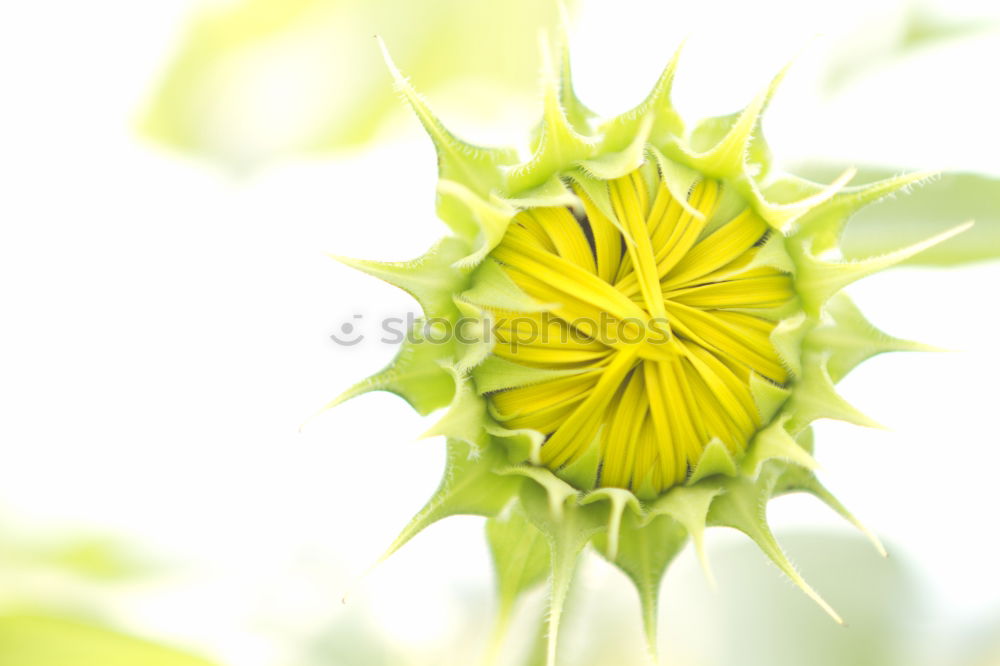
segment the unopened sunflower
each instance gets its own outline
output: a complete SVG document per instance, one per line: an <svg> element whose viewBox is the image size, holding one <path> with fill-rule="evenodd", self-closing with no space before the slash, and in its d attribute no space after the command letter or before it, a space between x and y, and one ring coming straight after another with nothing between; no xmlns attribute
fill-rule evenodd
<svg viewBox="0 0 1000 666"><path fill-rule="evenodd" d="M543 120L523 161L514 150L472 146L449 133L390 62L397 85L436 145L439 170L437 213L454 232L417 260L401 263L343 260L412 294L425 312L390 366L351 389L333 404L374 389L395 392L422 414L448 409L428 434L447 438L447 464L440 488L389 549L390 554L434 521L456 514L484 515L498 576L501 628L520 594L549 574L548 665L554 665L563 604L580 552L590 543L637 584L649 644L655 654L657 591L666 567L690 537L704 565L703 533L709 525L742 530L794 582L839 622L837 614L803 580L786 558L766 523L766 501L788 492L809 492L864 530L815 476L810 423L824 417L868 426L874 423L839 396L834 385L860 362L885 351L922 349L921 345L887 336L869 323L840 289L964 230L963 226L914 246L862 261L841 261L837 242L847 220L858 209L928 177L924 172L853 188L850 169L828 186L773 172L759 121L781 75L742 112L686 126L670 103L676 56L643 103L616 117L601 121L575 97L564 52L558 65L547 64Z"/></svg>

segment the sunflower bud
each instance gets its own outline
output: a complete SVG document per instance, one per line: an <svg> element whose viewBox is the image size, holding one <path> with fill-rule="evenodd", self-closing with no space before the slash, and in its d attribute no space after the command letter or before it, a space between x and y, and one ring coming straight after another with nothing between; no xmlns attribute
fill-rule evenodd
<svg viewBox="0 0 1000 666"><path fill-rule="evenodd" d="M387 556L438 519L457 514L485 515L499 581L501 627L518 595L550 571L547 664L554 665L560 617L578 556L589 543L637 584L650 648L655 651L657 589L667 565L690 537L708 573L702 537L708 526L729 526L747 534L778 567L837 621L838 616L798 574L769 530L764 510L770 497L796 491L813 494L880 544L816 479L810 424L821 417L877 425L838 395L834 385L862 361L881 352L924 348L877 331L840 289L962 231L966 226L883 256L848 263L838 258L838 238L848 218L859 209L930 175L917 174L851 187L852 169L827 186L773 172L759 121L782 75L740 112L686 127L669 100L678 58L672 59L648 97L631 111L601 121L575 97L564 51L559 64L546 65L543 118L524 161L513 150L468 145L446 129L387 58L398 87L436 145L440 177L436 211L454 232L412 263L346 262L412 293L427 318L457 333L445 339L411 336L390 365L333 402L376 389L398 393L422 414L448 408L428 434L447 438L447 466L440 488L389 549Z"/></svg>

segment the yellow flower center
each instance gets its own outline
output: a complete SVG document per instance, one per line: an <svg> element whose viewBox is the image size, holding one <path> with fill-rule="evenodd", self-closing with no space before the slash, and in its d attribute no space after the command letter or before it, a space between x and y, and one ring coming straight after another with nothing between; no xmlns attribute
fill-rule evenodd
<svg viewBox="0 0 1000 666"><path fill-rule="evenodd" d="M541 463L558 472L598 446L597 485L659 493L685 480L707 445L717 438L732 454L740 454L762 422L750 387L753 375L780 385L789 378L770 339L778 310L793 300L790 275L756 260L770 232L765 222L748 208L726 215L718 182L699 180L681 201L654 171L646 168L607 183L615 222L579 189L586 215L579 219L567 208L532 208L518 214L491 255L521 289L547 308L543 312L518 313L495 310L496 355L524 366L549 370L538 383L495 393L491 397L495 414L506 427L535 429L548 437L541 449Z"/></svg>

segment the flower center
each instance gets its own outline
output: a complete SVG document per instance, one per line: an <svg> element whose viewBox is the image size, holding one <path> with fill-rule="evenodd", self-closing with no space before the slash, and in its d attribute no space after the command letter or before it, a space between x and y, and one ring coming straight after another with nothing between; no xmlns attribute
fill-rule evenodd
<svg viewBox="0 0 1000 666"><path fill-rule="evenodd" d="M789 378L770 339L778 313L794 299L790 276L758 259L770 232L765 222L748 208L738 209L723 201L717 181L697 181L682 201L652 169L641 169L607 184L612 217L579 189L586 216L577 219L568 208L532 208L518 214L491 255L522 290L547 308L534 313L494 311L498 356L521 365L544 370L536 383L492 394L494 412L507 427L535 429L548 437L541 449L541 463L558 472L596 448L599 460L594 484L657 494L685 480L709 443L717 439L734 455L741 453L762 422L751 389L753 376L781 385Z"/></svg>

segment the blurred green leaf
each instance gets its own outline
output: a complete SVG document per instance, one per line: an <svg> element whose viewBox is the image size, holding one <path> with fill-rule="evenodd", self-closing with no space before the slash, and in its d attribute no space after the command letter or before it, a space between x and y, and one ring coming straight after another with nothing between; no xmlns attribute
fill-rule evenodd
<svg viewBox="0 0 1000 666"><path fill-rule="evenodd" d="M953 651L960 655L959 663L963 666L1000 666L1000 616L995 614L989 622L984 623L972 631L964 631L960 637L956 647Z"/></svg>
<svg viewBox="0 0 1000 666"><path fill-rule="evenodd" d="M807 579L828 599L848 623L846 627L835 624L786 582L748 545L738 545L713 555L713 562L724 594L713 600L703 612L716 623L717 634L728 638L711 647L716 654L707 663L749 666L903 666L915 666L926 662L910 652L921 648L914 632L925 619L917 580L897 556L883 560L863 539L831 533L803 532L783 535L780 540Z"/></svg>
<svg viewBox="0 0 1000 666"><path fill-rule="evenodd" d="M109 539L98 537L81 537L48 544L28 543L8 540L0 546L0 569L49 569L93 580L115 580L131 578L146 571L147 567L139 562L136 557L121 544Z"/></svg>
<svg viewBox="0 0 1000 666"><path fill-rule="evenodd" d="M1000 179L972 173L948 173L903 195L881 201L862 210L851 219L845 231L842 246L846 258L855 259L885 253L922 240L970 220L976 221L974 228L917 255L904 263L908 265L947 266L1000 258ZM874 167L866 167L859 170L855 182L871 182L896 175L897 171ZM826 183L843 170L833 167L816 167L802 170L804 176Z"/></svg>
<svg viewBox="0 0 1000 666"><path fill-rule="evenodd" d="M338 616L336 620L320 635L307 642L302 651L302 655L296 662L310 666L343 666L354 664L369 666L403 666L415 660L408 660L402 649L391 641L371 620L357 613L346 613Z"/></svg>
<svg viewBox="0 0 1000 666"><path fill-rule="evenodd" d="M35 615L10 615L0 617L0 666L212 666L211 662L160 645L95 626L54 617Z"/></svg>
<svg viewBox="0 0 1000 666"><path fill-rule="evenodd" d="M996 27L995 22L969 19L957 19L947 16L931 13L916 6L908 15L900 42L901 46L907 50L927 46L937 42L953 39L961 39L966 37L980 34Z"/></svg>
<svg viewBox="0 0 1000 666"><path fill-rule="evenodd" d="M126 552L121 544L106 539L96 538L89 538L74 541L51 548L45 553L53 566L94 579L117 579L130 578L146 569Z"/></svg>
<svg viewBox="0 0 1000 666"><path fill-rule="evenodd" d="M124 585L150 574L155 568L125 544L109 537L78 534L40 535L4 526L0 530L0 612L13 609L77 614L90 614L110 595Z"/></svg>
<svg viewBox="0 0 1000 666"><path fill-rule="evenodd" d="M373 35L383 36L399 65L423 92L461 79L469 90L463 91L463 103L484 106L484 97L473 92L488 86L500 89L492 100L502 99L504 90L531 93L537 82L538 61L537 30L554 26L559 19L555 0L506 0L503 4L486 0L437 0L428 3L403 0L244 0L233 5L204 9L194 20L142 120L143 131L168 145L237 166L249 166L288 154L333 150L367 142L392 110L401 108Z"/></svg>
<svg viewBox="0 0 1000 666"><path fill-rule="evenodd" d="M973 38L999 28L996 19L986 16L975 18L958 18L940 13L911 0L900 4L898 11L881 13L876 21L866 22L847 35L832 53L826 68L826 85L829 91L835 92L852 81L892 61L904 58L919 50L945 42Z"/></svg>

